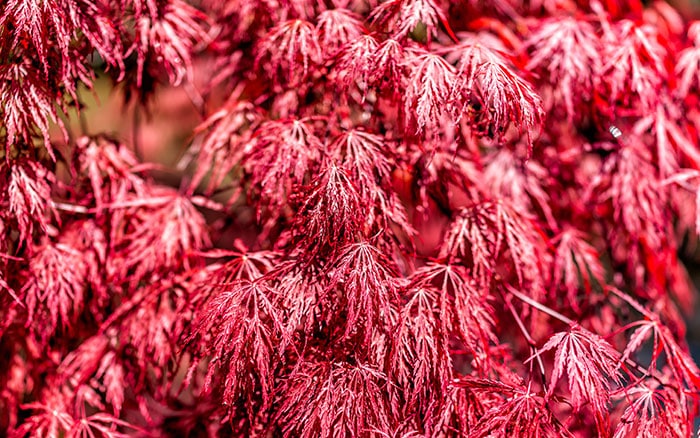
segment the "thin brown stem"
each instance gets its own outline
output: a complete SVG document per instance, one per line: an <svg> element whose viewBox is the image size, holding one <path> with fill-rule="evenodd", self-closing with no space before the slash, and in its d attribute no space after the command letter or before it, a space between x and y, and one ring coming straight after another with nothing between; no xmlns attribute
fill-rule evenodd
<svg viewBox="0 0 700 438"><path fill-rule="evenodd" d="M508 292L517 298L533 307L550 316L568 325L574 324L574 321L567 317L521 293L513 288L508 286Z"/></svg>
<svg viewBox="0 0 700 438"><path fill-rule="evenodd" d="M519 328L529 345L532 354L536 354L536 343L525 326L512 303L512 298L504 293L503 294L504 302L513 316ZM547 391L547 386L545 372L545 368L541 358L539 355L535 355L539 368L541 380L545 391Z"/></svg>

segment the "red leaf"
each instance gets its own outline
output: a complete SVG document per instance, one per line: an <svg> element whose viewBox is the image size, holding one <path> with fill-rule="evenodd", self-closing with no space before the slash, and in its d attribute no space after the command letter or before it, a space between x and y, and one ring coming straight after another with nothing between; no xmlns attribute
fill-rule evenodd
<svg viewBox="0 0 700 438"><path fill-rule="evenodd" d="M684 398L678 394L675 390L668 386L655 388L656 384L642 382L633 388L626 390L625 396L629 403L623 414L615 431L614 438L624 438L632 436L643 438L690 436L692 429L692 416L685 405Z"/></svg>
<svg viewBox="0 0 700 438"><path fill-rule="evenodd" d="M344 432L351 436L362 436L373 430L388 435L393 422L382 394L386 391L387 379L382 373L364 364L352 365L340 362L323 362L302 360L296 369L282 384L280 394L286 394L280 400L277 416L285 437L309 438L313 437L328 438Z"/></svg>
<svg viewBox="0 0 700 438"><path fill-rule="evenodd" d="M571 403L576 410L580 410L586 403L590 403L591 407L594 411L599 433L604 435L607 429L608 409L610 398L610 391L612 383L620 384L621 380L618 368L620 355L607 341L577 325L573 325L568 332L561 332L553 335L543 347L538 351L537 356L556 347L556 353L547 396L551 398L557 387L556 384L562 376L567 375Z"/></svg>
<svg viewBox="0 0 700 438"><path fill-rule="evenodd" d="M30 244L35 224L45 234L48 230L50 220L49 213L57 214L51 204L51 185L55 183L55 176L46 169L34 161L22 161L13 163L10 169L7 191L9 198L9 210L19 225L20 239L25 243Z"/></svg>
<svg viewBox="0 0 700 438"><path fill-rule="evenodd" d="M278 309L273 306L274 292L261 280L254 281L242 280L234 283L218 294L207 304L197 319L195 336L203 336L210 332L212 336L210 343L201 346L212 355L204 390L211 391L221 384L225 403L233 408L242 403L250 418L254 417L256 409L268 409L272 402L275 369L279 357L277 352L278 342L283 332L283 328ZM254 395L255 391L261 391L261 406Z"/></svg>
<svg viewBox="0 0 700 438"><path fill-rule="evenodd" d="M553 92L553 104L564 109L569 121L582 116L581 106L591 99L599 72L603 64L601 44L593 26L586 21L570 17L557 17L537 22L535 30L526 42L532 53L527 68L543 75L542 80L551 85Z"/></svg>
<svg viewBox="0 0 700 438"><path fill-rule="evenodd" d="M150 8L146 11L137 10L135 18L135 49L137 53L137 84L140 88L142 83L144 68L148 62L163 66L172 85L177 86L184 80L191 82L193 78L192 56L196 45L208 40L206 28L206 15L181 0L171 0L156 8Z"/></svg>
<svg viewBox="0 0 700 438"><path fill-rule="evenodd" d="M321 62L322 51L320 45L318 31L310 22L299 19L293 19L278 24L269 31L265 38L260 41L255 62L257 66L262 66L269 76L277 82L287 82L292 86L307 78L311 67Z"/></svg>
<svg viewBox="0 0 700 438"><path fill-rule="evenodd" d="M455 69L440 56L430 53L420 53L410 58L411 68L408 87L405 93L404 106L407 128L412 128L417 135L426 131L432 132L446 122L445 118L448 113L446 104L448 100L455 81Z"/></svg>
<svg viewBox="0 0 700 438"><path fill-rule="evenodd" d="M508 127L512 122L519 132L526 132L527 142L531 147L542 122L543 112L541 100L528 83L519 77L507 64L506 60L499 54L477 42L466 42L459 47L462 53L457 70L458 80L452 90L453 100L462 104L456 108L461 119L465 114L480 129L487 128L486 132L493 131L498 141Z"/></svg>

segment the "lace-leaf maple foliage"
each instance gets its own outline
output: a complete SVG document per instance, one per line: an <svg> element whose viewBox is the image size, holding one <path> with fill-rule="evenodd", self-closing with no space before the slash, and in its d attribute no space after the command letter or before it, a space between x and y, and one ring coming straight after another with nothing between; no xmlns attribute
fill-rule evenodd
<svg viewBox="0 0 700 438"><path fill-rule="evenodd" d="M696 294L681 259L693 261L700 228L700 28L665 3L634 1L536 1L348 0L316 1L52 0L33 2L8 0L0 9L0 436L191 436L666 437L691 436L698 411L700 371L688 352L684 318ZM66 119L98 77L105 77L131 104L147 109L163 103L152 96L169 87L185 89L202 121L187 137L182 160L166 185L151 163L141 163L133 131L98 135L87 125L78 133Z"/></svg>

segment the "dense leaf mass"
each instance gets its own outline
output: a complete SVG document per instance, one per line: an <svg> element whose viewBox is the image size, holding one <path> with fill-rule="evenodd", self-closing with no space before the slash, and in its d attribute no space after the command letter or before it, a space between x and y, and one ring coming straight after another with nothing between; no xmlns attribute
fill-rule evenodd
<svg viewBox="0 0 700 438"><path fill-rule="evenodd" d="M0 9L0 436L28 437L225 436L304 437L690 437L700 402L700 372L686 346L684 321L696 295L683 262L697 263L700 203L700 25L667 3L632 0L498 0L493 2L432 0L5 0ZM140 116L171 105L176 92L186 96L199 124L176 139L182 160L172 168L144 162L139 142ZM135 116L127 128L100 134L85 120L87 95L99 83L119 92Z"/></svg>

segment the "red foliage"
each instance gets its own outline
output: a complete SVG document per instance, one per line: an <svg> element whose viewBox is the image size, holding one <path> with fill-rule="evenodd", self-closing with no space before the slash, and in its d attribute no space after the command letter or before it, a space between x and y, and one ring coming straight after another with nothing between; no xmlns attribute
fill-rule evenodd
<svg viewBox="0 0 700 438"><path fill-rule="evenodd" d="M685 321L695 293L683 263L696 262L700 215L700 27L661 2L614 1L500 0L496 2L424 0L360 1L10 0L0 3L0 425L0 436L99 437L150 436L421 437L691 437L700 399L700 371L687 349ZM162 89L183 88L201 117L198 128L184 134L183 157L176 169L141 162L138 140L138 115L172 102L160 100ZM85 116L84 91L99 81L113 85L136 109L133 132L95 133L89 123L72 123L71 115Z"/></svg>
<svg viewBox="0 0 700 438"><path fill-rule="evenodd" d="M573 408L578 412L585 404L589 403L594 413L599 433L604 434L607 429L607 408L611 383L620 384L620 377L617 370L619 365L619 353L608 343L603 339L577 325L573 325L568 333L563 332L553 335L537 354L556 348L555 357L547 394L550 398L555 390L559 379L566 373Z"/></svg>

